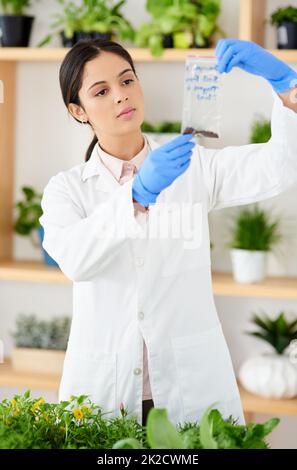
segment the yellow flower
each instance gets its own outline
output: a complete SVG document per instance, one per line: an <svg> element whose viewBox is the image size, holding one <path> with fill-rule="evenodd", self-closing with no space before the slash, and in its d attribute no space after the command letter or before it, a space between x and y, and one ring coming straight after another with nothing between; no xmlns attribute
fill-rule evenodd
<svg viewBox="0 0 297 470"><path fill-rule="evenodd" d="M91 414L92 412L92 411L88 406L84 405L83 404L82 408L81 408L84 414Z"/></svg>
<svg viewBox="0 0 297 470"><path fill-rule="evenodd" d="M11 399L10 402L14 408L15 406L16 408L17 403L15 399Z"/></svg>
<svg viewBox="0 0 297 470"><path fill-rule="evenodd" d="M42 398L37 401L35 403L31 408L32 413L33 412L35 412L39 409L40 405L44 404L45 402L46 401Z"/></svg>
<svg viewBox="0 0 297 470"><path fill-rule="evenodd" d="M20 412L21 411L17 410L13 412L13 417L17 417L20 413Z"/></svg>
<svg viewBox="0 0 297 470"><path fill-rule="evenodd" d="M83 418L84 414L80 408L76 409L73 412L74 415L76 419L81 420Z"/></svg>

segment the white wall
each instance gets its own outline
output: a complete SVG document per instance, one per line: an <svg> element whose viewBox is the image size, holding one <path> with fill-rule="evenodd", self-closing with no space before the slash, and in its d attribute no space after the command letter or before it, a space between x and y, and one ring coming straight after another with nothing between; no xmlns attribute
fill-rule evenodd
<svg viewBox="0 0 297 470"><path fill-rule="evenodd" d="M41 191L51 176L84 160L84 153L91 139L90 131L69 118L61 98L58 81L59 63L22 63L18 63L17 78L16 154L14 192L16 201L20 196L20 187L25 184L34 186ZM248 142L251 122L257 114L270 118L272 99L269 85L262 79L235 69L223 80L222 137L215 146L243 145ZM0 282L0 336L5 342L6 353L10 352L12 343L9 333L13 328L16 315L20 312L37 314L46 318L71 312L71 286L24 283ZM251 354L266 349L259 342L243 334L243 330L248 329L251 312L262 309L274 315L283 310L297 313L297 301L258 299L216 298L216 303L230 349L236 371L241 361ZM147 120L181 120L184 64L180 63L164 64L140 64L136 65L144 89ZM281 254L269 258L269 274L297 276L297 213L296 208L297 186L289 191L262 204L277 214L282 214L285 239ZM213 257L213 269L225 271L231 267L226 243L228 239L228 224L233 210L213 212L210 217L211 237L214 244ZM31 40L32 47L47 33L46 29L56 8L55 2L42 0L31 11L38 14ZM296 418L282 417L281 425L272 435L271 442L274 447L297 447ZM238 16L239 2L235 0L223 0L223 9L220 22L228 37L236 37L238 32ZM14 255L18 258L41 259L40 251L33 248L28 240L14 236ZM128 0L124 11L136 27L148 17L143 11L144 0ZM267 47L275 47L275 36L273 28L269 27L267 31ZM278 6L288 5L287 1L270 0L269 11ZM256 415L256 419L262 421L270 416ZM10 392L3 390L0 399ZM57 37L52 45L60 45ZM205 140L205 145L214 144ZM45 394L51 399L51 394ZM295 0L290 4L297 4Z"/></svg>

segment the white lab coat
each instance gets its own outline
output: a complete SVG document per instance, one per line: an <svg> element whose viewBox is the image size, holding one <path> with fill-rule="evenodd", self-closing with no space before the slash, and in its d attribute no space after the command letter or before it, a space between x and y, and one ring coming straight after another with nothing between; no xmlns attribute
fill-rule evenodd
<svg viewBox="0 0 297 470"><path fill-rule="evenodd" d="M143 337L148 349L148 366L153 400L156 408L166 408L173 424L199 420L204 410L213 403L226 418L231 414L243 424L244 419L238 390L230 356L215 306L212 289L208 214L210 210L251 203L275 196L297 183L297 114L285 107L279 97L272 91L274 98L272 117L272 137L269 143L227 147L220 150L208 149L196 144L189 169L160 194L145 222L135 215L132 200L132 179L121 186L98 159L95 148L90 160L52 177L45 188L42 201L43 214L40 221L45 231L43 246L58 263L65 275L73 281L73 317L58 400L67 400L72 395L87 394L107 412L106 417L119 416L120 402L142 423ZM192 233L196 238L192 246L184 244L185 238L151 238L143 236L150 221L167 220L166 225L171 227L180 206L196 208ZM153 150L159 145L149 138L150 145ZM120 227L122 231L121 236L115 235Z"/></svg>

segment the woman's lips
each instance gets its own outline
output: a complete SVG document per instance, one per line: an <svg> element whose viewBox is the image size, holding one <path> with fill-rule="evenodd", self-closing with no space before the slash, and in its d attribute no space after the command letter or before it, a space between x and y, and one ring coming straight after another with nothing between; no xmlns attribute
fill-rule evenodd
<svg viewBox="0 0 297 470"><path fill-rule="evenodd" d="M120 116L117 117L120 118L124 120L128 120L132 118L136 110L137 109L133 109L129 111L120 115Z"/></svg>

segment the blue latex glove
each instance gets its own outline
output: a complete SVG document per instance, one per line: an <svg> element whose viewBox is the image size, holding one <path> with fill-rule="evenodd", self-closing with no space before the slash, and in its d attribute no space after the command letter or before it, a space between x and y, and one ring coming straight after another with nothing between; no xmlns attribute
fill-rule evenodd
<svg viewBox="0 0 297 470"><path fill-rule="evenodd" d="M192 134L185 134L179 136L167 143L160 146L156 149L150 152L144 161L134 179L132 186L132 197L141 204L146 207L150 204L155 202L157 197L163 189L167 187L179 176L186 171L189 166L193 148L195 144L192 140Z"/></svg>
<svg viewBox="0 0 297 470"><path fill-rule="evenodd" d="M218 41L215 51L215 53L218 58L218 64L217 68L219 72L230 72L233 67L237 66L250 73L261 76L266 79L277 93L285 92L297 86L297 73L290 67L260 46L253 42L234 39L222 39Z"/></svg>

